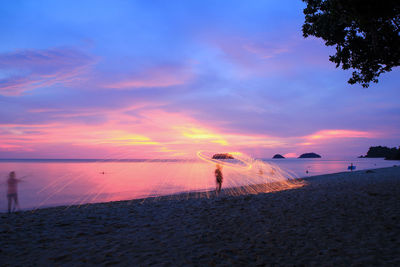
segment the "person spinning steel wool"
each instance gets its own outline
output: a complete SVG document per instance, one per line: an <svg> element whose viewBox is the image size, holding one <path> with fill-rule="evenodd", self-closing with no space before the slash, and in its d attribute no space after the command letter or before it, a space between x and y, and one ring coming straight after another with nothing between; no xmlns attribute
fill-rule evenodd
<svg viewBox="0 0 400 267"><path fill-rule="evenodd" d="M216 182L216 194L218 195L220 193L222 185L223 180L222 169L222 165L221 167L218 163L216 166L215 172Z"/></svg>
<svg viewBox="0 0 400 267"><path fill-rule="evenodd" d="M12 202L14 201L14 206L13 211L15 211L17 207L19 210L20 208L18 200L18 191L17 187L18 183L22 181L21 179L17 179L14 171L12 171L11 173L10 171L9 177L7 180L7 188L8 208L8 213L12 212L11 211Z"/></svg>

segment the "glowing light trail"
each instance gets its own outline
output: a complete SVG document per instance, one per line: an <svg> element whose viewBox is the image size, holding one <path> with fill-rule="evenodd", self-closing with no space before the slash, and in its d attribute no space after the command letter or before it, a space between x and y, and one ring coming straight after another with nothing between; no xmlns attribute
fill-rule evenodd
<svg viewBox="0 0 400 267"><path fill-rule="evenodd" d="M84 163L61 163L54 165L43 164L43 168L50 168L52 175L46 178L46 182L35 194L39 200L33 212L40 207L57 204L74 205L84 207L90 203L124 200L143 199L143 201L153 201L171 199L208 198L215 197L215 169L217 164L222 165L223 180L221 196L237 196L241 195L265 193L296 188L304 185L303 181L294 178L295 176L272 163L252 158L244 153L236 152L229 152L235 159L213 159L210 151L200 151L196 153L198 159L194 159L170 161L153 160L125 161L132 156L123 149L117 154L113 153L109 155L109 159L105 159L94 162Z"/></svg>
<svg viewBox="0 0 400 267"><path fill-rule="evenodd" d="M248 170L252 168L252 164L243 159L239 157L234 158L240 162L241 163L245 166L237 164L212 158L205 155L204 155L203 151L199 151L196 153L198 157L199 158L207 162L212 163L219 164L228 167L235 168L239 168L248 169ZM243 154L239 152L229 152L228 154L239 156Z"/></svg>

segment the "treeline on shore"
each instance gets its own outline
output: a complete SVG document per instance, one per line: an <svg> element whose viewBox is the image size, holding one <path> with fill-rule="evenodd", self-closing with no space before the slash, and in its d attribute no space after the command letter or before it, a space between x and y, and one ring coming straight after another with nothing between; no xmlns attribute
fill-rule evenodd
<svg viewBox="0 0 400 267"><path fill-rule="evenodd" d="M391 148L384 146L373 146L375 147L370 147L366 155L364 156L360 156L360 158L384 158L387 160L400 160L400 147L398 148L394 148L396 147Z"/></svg>

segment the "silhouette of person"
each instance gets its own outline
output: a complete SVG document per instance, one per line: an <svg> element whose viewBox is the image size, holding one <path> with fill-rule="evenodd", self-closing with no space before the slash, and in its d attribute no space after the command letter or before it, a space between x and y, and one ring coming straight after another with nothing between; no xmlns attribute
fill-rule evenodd
<svg viewBox="0 0 400 267"><path fill-rule="evenodd" d="M217 195L220 193L222 185L223 179L222 171L222 167L218 164L217 163L215 171L216 183L216 191Z"/></svg>
<svg viewBox="0 0 400 267"><path fill-rule="evenodd" d="M352 162L349 168L352 173L353 169L355 169L355 166L354 168L353 164Z"/></svg>
<svg viewBox="0 0 400 267"><path fill-rule="evenodd" d="M11 173L10 171L9 177L7 180L7 188L8 208L8 213L12 212L11 211L12 202L14 201L14 204L13 211L15 211L17 207L19 210L20 208L18 200L18 187L17 189L18 183L22 181L21 179L17 179L14 171L12 171Z"/></svg>

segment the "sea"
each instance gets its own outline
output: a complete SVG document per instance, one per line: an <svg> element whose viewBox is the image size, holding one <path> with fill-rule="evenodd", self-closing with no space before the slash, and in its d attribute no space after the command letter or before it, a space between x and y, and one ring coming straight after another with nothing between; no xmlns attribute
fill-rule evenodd
<svg viewBox="0 0 400 267"><path fill-rule="evenodd" d="M126 159L122 160L80 159L0 159L0 212L5 212L7 208L7 185L6 181L10 172L15 170L17 178L22 180L18 185L19 204L22 210L35 210L40 208L63 205L67 208L71 205L79 205L83 207L90 203L137 199L189 192L199 192L215 189L215 164L198 160L162 160ZM390 167L395 165L400 166L400 161L387 161L381 158L316 159L288 159L258 159L266 166L271 166L271 170L277 171L290 178L297 178L325 174L349 171L348 168L352 163L358 171L377 168ZM251 175L237 174L234 168L225 168L223 187L228 188L255 183Z"/></svg>

